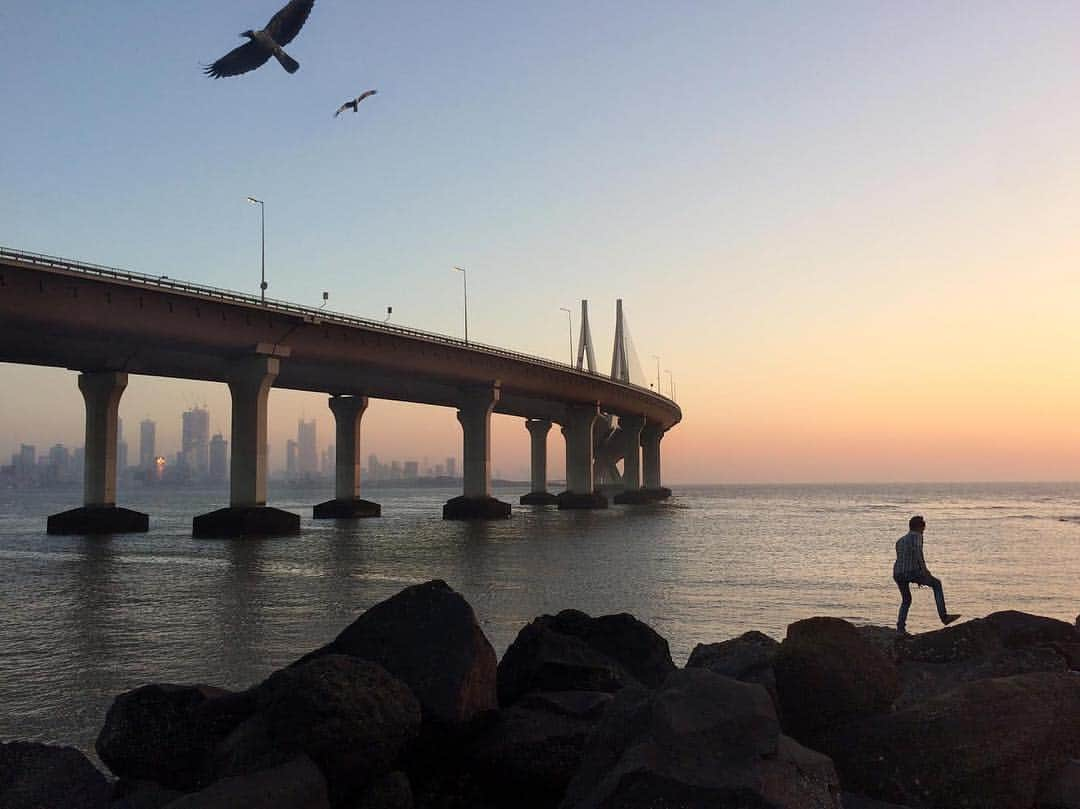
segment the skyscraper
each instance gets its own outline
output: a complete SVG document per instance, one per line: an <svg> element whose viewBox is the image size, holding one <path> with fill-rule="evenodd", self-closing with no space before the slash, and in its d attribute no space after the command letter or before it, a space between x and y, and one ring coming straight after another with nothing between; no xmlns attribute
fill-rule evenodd
<svg viewBox="0 0 1080 809"><path fill-rule="evenodd" d="M128 464L128 445L123 436L123 419L117 419L117 444L116 469L118 474L122 475L127 468Z"/></svg>
<svg viewBox="0 0 1080 809"><path fill-rule="evenodd" d="M209 411L205 408L194 407L190 410L184 412L182 416L182 445L181 452L189 471L196 477L204 477L208 475L209 469Z"/></svg>
<svg viewBox="0 0 1080 809"><path fill-rule="evenodd" d="M448 457L446 460L446 473L448 477L453 478L456 476L456 459L453 457Z"/></svg>
<svg viewBox="0 0 1080 809"><path fill-rule="evenodd" d="M150 470L155 467L156 451L155 447L156 433L156 423L149 419L145 419L140 424L139 467L144 470Z"/></svg>
<svg viewBox="0 0 1080 809"><path fill-rule="evenodd" d="M228 475L227 448L227 442L224 438L221 433L217 433L212 438L209 445L209 476L212 481L220 482L225 480Z"/></svg>
<svg viewBox="0 0 1080 809"><path fill-rule="evenodd" d="M306 421L299 419L298 424L297 442L298 446L297 471L300 476L307 477L317 475L319 470L316 434L316 420Z"/></svg>
<svg viewBox="0 0 1080 809"><path fill-rule="evenodd" d="M298 443L292 439L288 439L286 443L286 474L288 478L295 479L298 474Z"/></svg>

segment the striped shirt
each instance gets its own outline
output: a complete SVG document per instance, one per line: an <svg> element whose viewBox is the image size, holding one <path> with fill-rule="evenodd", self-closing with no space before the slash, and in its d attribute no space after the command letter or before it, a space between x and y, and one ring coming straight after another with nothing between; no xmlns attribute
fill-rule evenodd
<svg viewBox="0 0 1080 809"><path fill-rule="evenodd" d="M896 560L894 564L893 574L894 578L906 577L926 570L926 565L923 554L923 534L911 530L896 542Z"/></svg>

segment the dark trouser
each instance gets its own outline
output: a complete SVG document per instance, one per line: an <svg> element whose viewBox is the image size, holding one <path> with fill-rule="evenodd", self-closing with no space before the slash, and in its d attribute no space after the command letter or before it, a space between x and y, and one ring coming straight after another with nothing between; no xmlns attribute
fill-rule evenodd
<svg viewBox="0 0 1080 809"><path fill-rule="evenodd" d="M898 614L897 629L901 632L905 631L907 615L912 602L910 584L914 583L928 586L933 589L939 618L944 622L947 614L941 581L927 572L912 574L903 577L894 579L900 591L902 599Z"/></svg>

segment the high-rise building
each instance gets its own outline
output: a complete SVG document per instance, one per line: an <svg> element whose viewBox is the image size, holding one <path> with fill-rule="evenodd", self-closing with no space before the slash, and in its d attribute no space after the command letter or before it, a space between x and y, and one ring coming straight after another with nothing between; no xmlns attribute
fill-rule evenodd
<svg viewBox="0 0 1080 809"><path fill-rule="evenodd" d="M378 459L375 454L369 454L368 465L368 478L372 481L380 480L380 467Z"/></svg>
<svg viewBox="0 0 1080 809"><path fill-rule="evenodd" d="M297 443L298 447L297 470L300 476L307 477L317 475L319 471L315 420L307 421L300 419L298 423Z"/></svg>
<svg viewBox="0 0 1080 809"><path fill-rule="evenodd" d="M332 478L336 475L336 450L335 445L331 444L323 452L321 458L321 473L323 477Z"/></svg>
<svg viewBox="0 0 1080 809"><path fill-rule="evenodd" d="M19 453L13 457L13 464L16 468L16 476L26 476L31 475L36 467L37 463L36 449L35 445L20 444Z"/></svg>
<svg viewBox="0 0 1080 809"><path fill-rule="evenodd" d="M456 475L456 459L453 457L448 457L446 460L446 475L453 479Z"/></svg>
<svg viewBox="0 0 1080 809"><path fill-rule="evenodd" d="M403 477L407 480L414 480L418 478L419 474L419 465L417 461L405 461L403 465Z"/></svg>
<svg viewBox="0 0 1080 809"><path fill-rule="evenodd" d="M286 475L291 479L298 477L298 442L291 439L286 441Z"/></svg>
<svg viewBox="0 0 1080 809"><path fill-rule="evenodd" d="M209 469L209 411L205 408L194 407L190 410L184 412L182 416L182 439L181 452L190 473L196 477L204 477L208 475Z"/></svg>
<svg viewBox="0 0 1080 809"><path fill-rule="evenodd" d="M139 467L144 470L150 470L154 468L156 464L156 451L155 447L156 433L156 423L149 419L145 419L140 424Z"/></svg>
<svg viewBox="0 0 1080 809"><path fill-rule="evenodd" d="M224 480L228 477L227 443L221 433L217 433L211 438L209 446L209 478L213 481L219 482Z"/></svg>

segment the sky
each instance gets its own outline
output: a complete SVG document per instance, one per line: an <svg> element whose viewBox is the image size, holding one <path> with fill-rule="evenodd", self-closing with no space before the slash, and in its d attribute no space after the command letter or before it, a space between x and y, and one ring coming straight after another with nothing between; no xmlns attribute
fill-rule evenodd
<svg viewBox="0 0 1080 809"><path fill-rule="evenodd" d="M1069 2L694 2L396 3L320 0L288 51L302 67L290 76L273 61L247 75L213 81L200 71L275 13L279 0L188 0L183 3L0 1L4 125L0 129L0 245L255 293L259 278L259 212L247 195L265 200L268 296L317 306L325 289L331 309L397 323L456 336L462 331L461 265L468 269L470 339L559 360L568 357L566 313L588 298L598 361L610 363L616 297L622 299L643 371L677 394L685 419L663 439L665 483L1080 479L1080 325L1080 5ZM0 365L0 459L21 443L82 445L83 413L73 371ZM376 401L364 419L363 448L389 459L460 457L461 430L450 410ZM178 442L180 410L206 402L213 427L228 434L228 393L222 385L132 376L120 406L132 443L138 419L153 417L165 447ZM333 424L323 396L275 390L270 400L272 466L303 415L319 419L320 445L329 441ZM520 419L494 418L493 467L505 476L527 476L529 438ZM371 87L380 92L335 120L337 105ZM551 431L550 474L562 475L563 441Z"/></svg>

